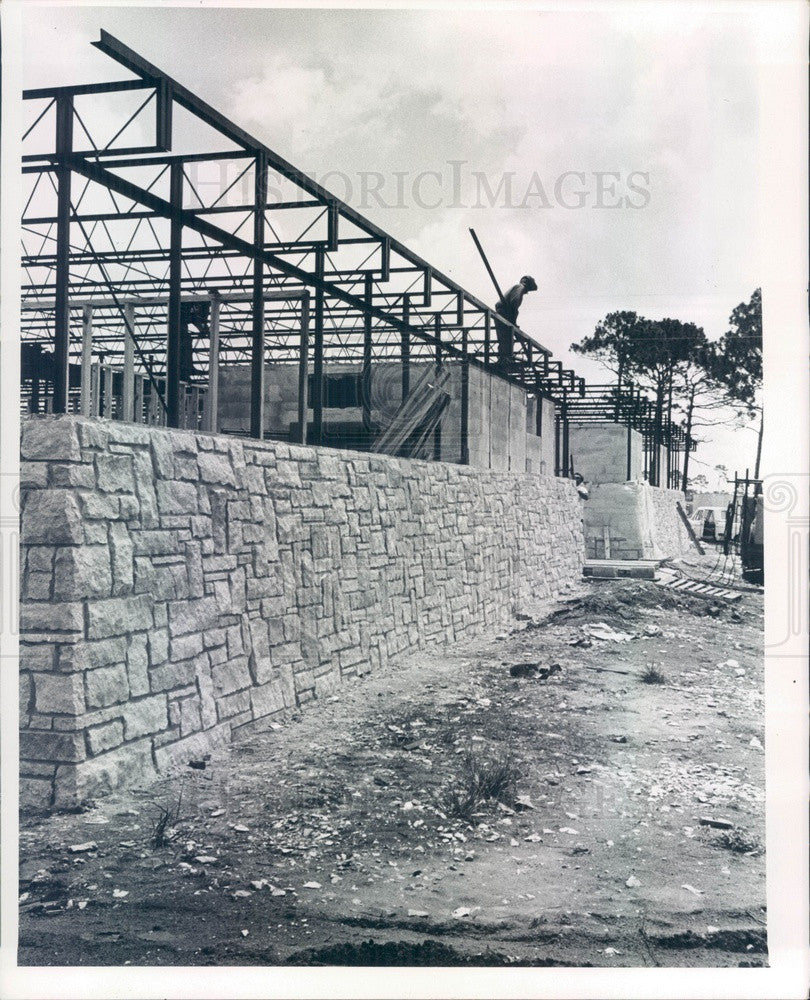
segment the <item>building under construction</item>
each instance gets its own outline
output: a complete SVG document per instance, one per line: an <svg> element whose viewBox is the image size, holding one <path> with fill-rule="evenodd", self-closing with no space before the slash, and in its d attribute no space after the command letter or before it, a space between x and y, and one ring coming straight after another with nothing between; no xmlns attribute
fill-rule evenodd
<svg viewBox="0 0 810 1000"><path fill-rule="evenodd" d="M25 210L23 219L22 404L25 412L72 412L121 420L440 460L496 469L570 475L579 466L571 425L613 424L626 429L626 476L678 488L682 453L693 444L634 387L589 386L532 336L514 326L514 357L508 367L498 361L493 310L107 32L95 45L135 78L87 85L46 88L24 92L30 122L24 137Z"/></svg>

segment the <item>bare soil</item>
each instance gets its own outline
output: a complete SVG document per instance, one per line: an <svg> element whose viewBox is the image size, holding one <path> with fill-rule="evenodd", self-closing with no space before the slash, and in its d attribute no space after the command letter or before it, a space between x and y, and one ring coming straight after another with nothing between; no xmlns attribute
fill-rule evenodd
<svg viewBox="0 0 810 1000"><path fill-rule="evenodd" d="M767 964L764 846L764 721L761 594L746 593L736 605L677 595L650 581L594 582L575 600L546 605L505 631L412 657L394 668L366 676L269 732L223 749L149 788L108 796L76 813L21 820L20 965L398 965L757 966ZM588 637L585 627L599 623L630 639Z"/></svg>

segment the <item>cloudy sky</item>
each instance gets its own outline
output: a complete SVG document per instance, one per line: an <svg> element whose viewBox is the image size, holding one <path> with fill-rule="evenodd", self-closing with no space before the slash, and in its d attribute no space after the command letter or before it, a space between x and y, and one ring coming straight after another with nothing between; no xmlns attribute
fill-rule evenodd
<svg viewBox="0 0 810 1000"><path fill-rule="evenodd" d="M494 293L466 230L474 225L504 286L530 272L540 285L521 310L520 325L583 375L599 380L600 371L567 351L609 311L628 308L652 318L669 316L698 323L712 339L724 333L730 311L761 283L759 86L774 57L778 36L769 26L768 4L633 4L547 11L209 9L27 5L25 16L25 84L33 86L123 78L123 70L88 44L105 27L478 296L494 303ZM720 434L696 456L711 465L754 466L755 434Z"/></svg>

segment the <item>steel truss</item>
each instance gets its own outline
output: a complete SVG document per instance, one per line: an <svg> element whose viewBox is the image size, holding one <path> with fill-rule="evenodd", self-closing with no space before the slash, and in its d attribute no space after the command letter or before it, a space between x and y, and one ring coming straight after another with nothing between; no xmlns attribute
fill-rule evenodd
<svg viewBox="0 0 810 1000"><path fill-rule="evenodd" d="M476 366L556 403L560 475L569 474L566 427L573 411L592 420L592 391L535 339L513 325L514 356L509 364L498 358L493 310L109 33L103 31L95 46L137 77L131 80L28 90L23 95L33 112L24 140L23 173L31 186L22 219L23 343L53 352L44 376L55 413L78 406L70 378L95 355L146 378L169 426L180 426L184 403L183 310L189 303L206 302L217 333L196 336L193 347L194 378L214 392L212 377L221 363L250 365L250 435L263 437L266 361L298 365L300 381L311 364L313 424L308 438L305 418L300 421L301 440L323 444L324 364L351 360L361 365L365 382L377 361L401 364L403 400L408 392L410 363L426 360ZM605 419L626 420L628 406L645 407L634 397ZM462 437L466 437L467 413L462 412Z"/></svg>

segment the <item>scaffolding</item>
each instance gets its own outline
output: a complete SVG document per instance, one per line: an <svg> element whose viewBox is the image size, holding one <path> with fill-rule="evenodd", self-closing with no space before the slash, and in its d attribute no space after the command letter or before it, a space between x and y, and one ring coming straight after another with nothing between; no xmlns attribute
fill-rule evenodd
<svg viewBox="0 0 810 1000"><path fill-rule="evenodd" d="M464 390L472 366L536 396L539 434L542 397L555 404L556 474L570 475L566 424L572 413L584 414L594 392L536 339L513 325L514 357L507 363L497 355L496 312L108 32L92 44L134 75L134 79L24 91L30 122L24 136L23 172L28 188L22 223L22 399L27 411L75 412L203 430L219 430L219 378L226 365L249 371L245 395L250 409L244 432L257 439L266 436L267 365L284 366L297 389L297 418L281 436L306 444L330 444L323 417L330 398L330 371L341 365L356 369L357 397L364 428L371 428L371 372L396 366L399 416L406 411L411 384L421 384L425 368L459 365L461 387L458 462L468 461L468 401ZM624 420L633 406L648 413L635 395L620 391L611 420ZM677 439L677 433L653 418L652 439Z"/></svg>

